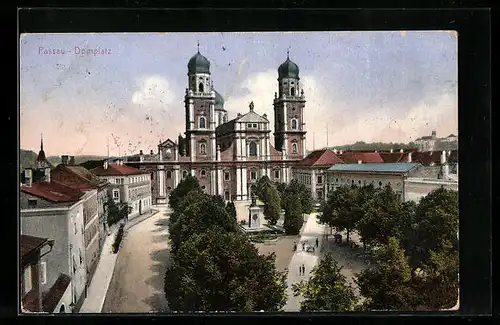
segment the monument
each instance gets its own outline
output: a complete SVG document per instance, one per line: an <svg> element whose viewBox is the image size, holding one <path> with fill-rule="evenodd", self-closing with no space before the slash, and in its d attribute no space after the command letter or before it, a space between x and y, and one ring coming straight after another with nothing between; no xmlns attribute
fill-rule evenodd
<svg viewBox="0 0 500 325"><path fill-rule="evenodd" d="M252 193L252 201L250 206L249 207L249 217L248 224L250 229L257 229L261 228L260 221L261 220L262 208L256 204L256 197L255 193Z"/></svg>

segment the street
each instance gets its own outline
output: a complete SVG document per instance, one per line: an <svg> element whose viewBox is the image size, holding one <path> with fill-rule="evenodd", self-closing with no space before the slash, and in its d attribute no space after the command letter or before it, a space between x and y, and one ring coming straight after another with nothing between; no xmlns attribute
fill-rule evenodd
<svg viewBox="0 0 500 325"><path fill-rule="evenodd" d="M157 214L141 222L127 230L120 248L114 271L102 310L103 313L137 313L158 312L167 311L167 304L164 294L164 276L169 260L168 235L168 223L167 208L163 206L155 206L154 209L160 210Z"/></svg>
<svg viewBox="0 0 500 325"><path fill-rule="evenodd" d="M297 244L297 250L293 256L288 267L287 284L287 297L288 295L287 303L284 308L284 311L295 312L300 311L300 303L303 299L301 296L295 297L292 290L292 284L298 283L301 281L308 281L311 270L315 267L318 262L318 256L320 253L325 226L317 223L317 213L311 213L308 217L301 234L300 240ZM315 251L313 252L305 252L302 248L302 242L307 242L306 247L310 245L315 247ZM305 275L299 275L299 267L303 265L305 266ZM317 249L315 246L317 238L319 241L319 246ZM292 245L289 249L293 249Z"/></svg>

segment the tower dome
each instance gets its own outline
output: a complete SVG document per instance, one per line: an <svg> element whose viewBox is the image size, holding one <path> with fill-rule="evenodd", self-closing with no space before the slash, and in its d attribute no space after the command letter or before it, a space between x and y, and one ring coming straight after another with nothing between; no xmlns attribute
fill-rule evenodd
<svg viewBox="0 0 500 325"><path fill-rule="evenodd" d="M287 60L279 66L278 71L278 73L279 79L288 78L292 78L299 79L299 67L294 62L289 59L289 58L287 54Z"/></svg>
<svg viewBox="0 0 500 325"><path fill-rule="evenodd" d="M188 73L190 74L199 73L203 73L210 74L210 63L207 58L200 54L199 50L189 61L188 66Z"/></svg>
<svg viewBox="0 0 500 325"><path fill-rule="evenodd" d="M215 93L215 110L225 111L224 108L224 100L222 96L215 90L214 89Z"/></svg>

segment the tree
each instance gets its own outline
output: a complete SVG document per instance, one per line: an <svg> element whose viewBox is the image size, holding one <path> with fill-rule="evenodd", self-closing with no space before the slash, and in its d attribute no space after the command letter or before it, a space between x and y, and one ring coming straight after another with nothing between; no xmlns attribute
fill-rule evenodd
<svg viewBox="0 0 500 325"><path fill-rule="evenodd" d="M324 311L331 311L335 312L352 311L356 305L357 301L352 287L347 282L345 277L341 272L342 267L339 267L337 263L330 254L327 254L312 271L312 276L307 283L302 281L298 284L292 286L295 296L301 295L305 298L301 303L301 312Z"/></svg>
<svg viewBox="0 0 500 325"><path fill-rule="evenodd" d="M428 260L424 264L422 268L423 274L414 277L413 286L416 293L415 296L419 298L416 303L418 306L434 310L446 308L451 308L457 303L459 292L459 281L458 277L459 273L458 252L451 243L445 241L440 244L440 248L436 251L430 251Z"/></svg>
<svg viewBox="0 0 500 325"><path fill-rule="evenodd" d="M186 200L179 205L176 218L169 229L172 251L175 255L183 242L188 241L193 234L201 233L210 228L216 226L220 229L226 232L236 232L238 228L237 223L235 218L229 214L226 208L225 203L216 197L202 193L190 192L186 198Z"/></svg>
<svg viewBox="0 0 500 325"><path fill-rule="evenodd" d="M172 210L176 210L178 206L181 201L189 192L193 190L197 190L201 191L198 181L194 176L189 175L178 184L178 185L171 193L169 197L169 205Z"/></svg>
<svg viewBox="0 0 500 325"><path fill-rule="evenodd" d="M132 210L132 207L126 203L122 202L116 203L110 196L104 205L107 212L107 220L108 226L112 226L122 220L127 219Z"/></svg>
<svg viewBox="0 0 500 325"><path fill-rule="evenodd" d="M417 257L421 255L420 250L421 248L417 236L416 232L418 225L416 218L416 214L417 204L413 201L407 201L402 203L400 215L398 221L396 225L396 229L395 233L402 247L406 253L409 258L410 264L413 270L419 267Z"/></svg>
<svg viewBox="0 0 500 325"><path fill-rule="evenodd" d="M311 195L311 191L303 184L299 183L296 179L292 179L286 188L284 192L285 200L296 195L298 196L301 204L302 209L302 213L307 214L311 213L313 206L313 200Z"/></svg>
<svg viewBox="0 0 500 325"><path fill-rule="evenodd" d="M230 217L234 219L235 220L237 220L237 213L235 205L233 201L228 201L226 205L226 210Z"/></svg>
<svg viewBox="0 0 500 325"><path fill-rule="evenodd" d="M272 184L271 181L268 176L264 175L258 180L255 193L260 200L264 202L266 201L266 196L265 198L266 193L265 191L267 187L271 185Z"/></svg>
<svg viewBox="0 0 500 325"><path fill-rule="evenodd" d="M291 235L295 235L299 233L303 223L302 208L300 198L297 193L293 193L290 197L287 198L287 204L285 208L284 224L283 225L286 234Z"/></svg>
<svg viewBox="0 0 500 325"><path fill-rule="evenodd" d="M276 182L275 185L280 197L281 209L284 210L287 202L286 197L286 193L287 185L284 183Z"/></svg>
<svg viewBox="0 0 500 325"><path fill-rule="evenodd" d="M281 206L280 197L278 192L275 186L271 184L268 185L263 188L263 195L265 198L264 214L265 218L269 223L271 225L276 225L280 217L281 213Z"/></svg>
<svg viewBox="0 0 500 325"><path fill-rule="evenodd" d="M372 244L376 244L383 245L387 244L389 237L393 236L397 237L397 225L399 216L401 212L401 204L400 200L389 185L387 185L382 189L377 191L373 200L369 200L362 208L363 212L362 218L357 222L357 228L364 242Z"/></svg>
<svg viewBox="0 0 500 325"><path fill-rule="evenodd" d="M430 251L437 251L442 242L449 242L456 249L458 249L459 206L458 205L458 193L444 188L440 188L433 191L421 199L416 210L416 220L418 220L418 226L416 230L417 241L419 245L418 255L414 257L415 265L427 260L430 256Z"/></svg>
<svg viewBox="0 0 500 325"><path fill-rule="evenodd" d="M259 255L257 249L251 244L243 233L237 232L227 233L216 226L200 233L195 233L189 241L183 242L178 252L178 257L165 273L165 294L171 310L178 311L224 311L247 312L264 310L270 312L281 310L286 301L285 284L285 275L278 272L275 267L274 260L274 255L265 256Z"/></svg>
<svg viewBox="0 0 500 325"><path fill-rule="evenodd" d="M355 280L359 287L362 296L366 297L365 309L386 310L411 310L413 305L413 293L410 286L411 272L407 259L396 238L389 236L387 245L377 252L374 265L358 274Z"/></svg>

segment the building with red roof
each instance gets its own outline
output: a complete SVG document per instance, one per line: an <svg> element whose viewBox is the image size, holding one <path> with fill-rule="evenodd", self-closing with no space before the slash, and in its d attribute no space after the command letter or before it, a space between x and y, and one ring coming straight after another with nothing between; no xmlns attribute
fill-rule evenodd
<svg viewBox="0 0 500 325"><path fill-rule="evenodd" d="M42 238L50 238L55 241L52 252L41 259L42 267L45 276L41 284L41 291L51 293L47 296L51 298L42 302L46 311L53 312L58 308L68 312L77 311L83 302L87 279L86 254L85 255L83 206L90 194L64 185L54 181L43 181L21 185L20 190L20 228L22 234Z"/></svg>
<svg viewBox="0 0 500 325"><path fill-rule="evenodd" d="M122 164L124 163L119 159L117 163L111 164L106 161L100 166L91 169L90 172L97 176L101 180L109 183L109 192L115 203L126 203L132 208L128 218L131 219L151 211L152 200L151 173L146 170L142 170Z"/></svg>

